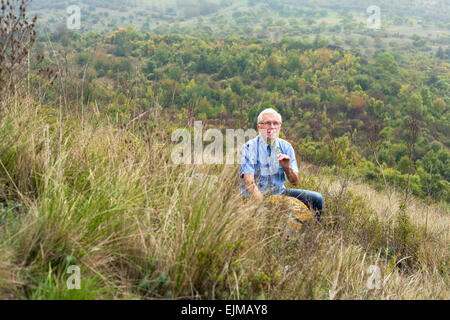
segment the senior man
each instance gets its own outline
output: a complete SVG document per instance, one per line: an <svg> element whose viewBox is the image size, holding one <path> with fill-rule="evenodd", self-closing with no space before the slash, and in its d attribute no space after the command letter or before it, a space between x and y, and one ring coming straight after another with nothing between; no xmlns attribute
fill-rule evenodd
<svg viewBox="0 0 450 320"><path fill-rule="evenodd" d="M270 108L263 111L259 114L257 127L259 132L258 136L248 141L243 147L241 156L240 175L242 182L241 190L246 198L250 195L260 202L266 195L284 195L297 198L304 203L312 210L316 212L316 217L320 221L323 205L323 198L320 193L312 191L300 189L287 189L284 185L287 178L291 184L297 185L299 181L298 171L298 167L293 148L290 143L278 137L282 123L282 118L280 114L273 109Z"/></svg>

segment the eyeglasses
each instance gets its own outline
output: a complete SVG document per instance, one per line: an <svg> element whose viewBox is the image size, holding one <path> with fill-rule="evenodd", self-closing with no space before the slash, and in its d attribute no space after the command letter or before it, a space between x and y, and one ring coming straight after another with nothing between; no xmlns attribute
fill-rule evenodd
<svg viewBox="0 0 450 320"><path fill-rule="evenodd" d="M260 124L266 127L268 127L272 125L272 126L277 127L281 126L281 123L279 122L260 122Z"/></svg>

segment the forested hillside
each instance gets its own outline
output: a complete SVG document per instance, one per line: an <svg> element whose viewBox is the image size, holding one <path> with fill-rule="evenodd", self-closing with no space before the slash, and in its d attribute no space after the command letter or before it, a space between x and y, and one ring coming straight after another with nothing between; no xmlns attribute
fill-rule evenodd
<svg viewBox="0 0 450 320"><path fill-rule="evenodd" d="M182 119L202 119L211 125L226 127L255 127L257 113L270 105L280 111L285 121L282 132L295 146L302 160L321 166L352 168L353 173L379 184L383 182L379 164L383 166L387 182L403 189L407 181L410 151L413 163L411 189L415 195L422 197L430 196L436 200L449 201L449 96L449 61L418 55L410 57L386 51L379 51L372 59L329 45L325 38L314 41L287 39L274 43L268 41L233 38L222 40L176 35L161 35L143 34L130 27L102 35L95 34L83 35L63 30L50 36L53 46L64 52L64 60L57 63L43 38L36 46L36 52L47 57L36 66L57 69L62 62L69 73L63 84L57 81L47 94L47 101L53 101L59 90L63 90L68 100L76 100L79 93L73 88L82 83L84 103L101 105L104 113L125 115L130 107L136 114L156 107L166 111L182 123ZM416 141L411 141L409 134L412 121L420 128Z"/></svg>
<svg viewBox="0 0 450 320"><path fill-rule="evenodd" d="M281 112L285 120L284 133L295 145L302 159L320 166L351 168L355 175L384 186L386 182L401 189L411 180L412 193L420 197L449 202L449 72L450 46L448 12L450 6L444 1L399 1L273 1L269 0L233 1L151 1L80 1L81 15L81 30L68 30L66 26L68 2L35 0L30 7L30 14L37 14L39 35L36 52L46 57L37 67L49 66L56 72L63 64L70 76L63 85L74 88L82 82L84 103L101 103L112 115L133 105L134 112L144 112L155 106L184 118L204 119L208 124L251 127L255 125L255 114L271 105ZM369 13L365 10L371 5L379 6L381 27L377 30L367 27ZM48 98L56 97L62 84L56 82L56 87L49 89ZM66 98L77 99L78 92L64 88ZM57 61L52 50L63 51L64 60ZM413 136L407 134L415 127L420 128Z"/></svg>
<svg viewBox="0 0 450 320"><path fill-rule="evenodd" d="M181 1L149 0L107 1L94 1L86 0L75 3L81 9L81 19L80 32L95 32L108 33L123 27L132 26L141 32L150 32L154 34L185 34L197 36L208 36L221 39L227 39L233 36L279 41L284 37L314 40L318 36L327 38L330 44L358 51L368 56L373 55L376 50L388 49L410 55L417 52L442 58L450 57L449 40L449 23L450 7L447 1L428 0L370 1L316 1L298 0L294 1L282 0L191 0ZM66 10L70 4L66 1L33 0L30 14L37 14L39 20L37 27L43 33L50 32L67 25L68 14ZM366 11L369 7L374 5L379 7L380 29L367 28L368 20L374 14Z"/></svg>
<svg viewBox="0 0 450 320"><path fill-rule="evenodd" d="M32 0L1 0L0 17L0 299L449 299L450 95L449 1L337 1L215 0L183 1L143 0L77 1L81 12L81 29L68 28L68 1ZM320 192L325 205L321 221L296 221L291 206L267 201L246 201L239 192L239 164L176 164L171 156L176 144L172 135L178 128L195 137L200 129L255 129L258 113L267 108L275 108L283 117L281 136L293 145L300 169L298 188ZM381 10L381 25L373 29L368 21L368 5L378 5Z"/></svg>

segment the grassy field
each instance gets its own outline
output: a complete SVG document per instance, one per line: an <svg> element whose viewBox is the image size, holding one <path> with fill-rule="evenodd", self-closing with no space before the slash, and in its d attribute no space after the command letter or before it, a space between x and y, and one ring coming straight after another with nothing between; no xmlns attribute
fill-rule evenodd
<svg viewBox="0 0 450 320"><path fill-rule="evenodd" d="M148 299L152 298L243 299L449 299L449 209L426 205L412 198L403 209L399 209L402 197L401 191L379 192L343 176L329 175L317 168L301 163L301 187L319 191L324 195L326 207L322 224L307 224L298 233L286 227L287 208L242 201L237 192L237 165L210 168L173 165L170 160L171 142L162 117L149 132L145 123L129 122L119 123L93 110L64 111L40 105L25 95L2 101L0 123L0 299ZM68 267L79 266L81 273L81 288L72 290L67 287ZM196 182L191 177L196 173L216 175L219 181L213 186L204 181ZM370 285L374 270L380 270L379 289Z"/></svg>

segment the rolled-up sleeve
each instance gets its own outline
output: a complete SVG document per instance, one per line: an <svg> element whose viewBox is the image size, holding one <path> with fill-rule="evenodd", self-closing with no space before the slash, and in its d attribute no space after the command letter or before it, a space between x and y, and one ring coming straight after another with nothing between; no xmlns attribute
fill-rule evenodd
<svg viewBox="0 0 450 320"><path fill-rule="evenodd" d="M249 144L247 144L249 143L245 144L241 151L240 168L240 174L241 178L244 174L250 174L254 175L255 171L255 164L253 160L252 162L252 157Z"/></svg>
<svg viewBox="0 0 450 320"><path fill-rule="evenodd" d="M294 150L292 146L290 144L289 147L287 150L287 154L290 158L290 166L295 173L297 173L299 172L298 165L296 159Z"/></svg>

